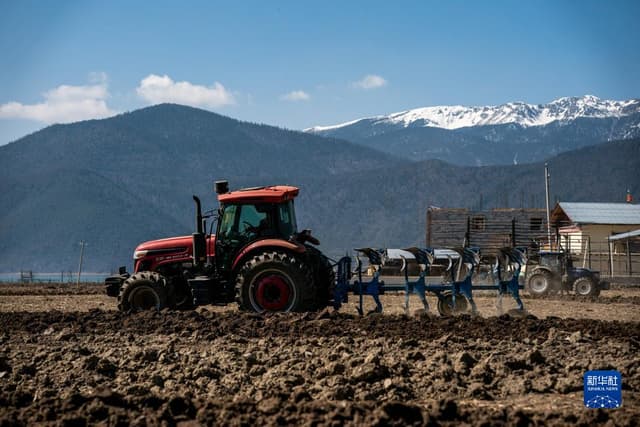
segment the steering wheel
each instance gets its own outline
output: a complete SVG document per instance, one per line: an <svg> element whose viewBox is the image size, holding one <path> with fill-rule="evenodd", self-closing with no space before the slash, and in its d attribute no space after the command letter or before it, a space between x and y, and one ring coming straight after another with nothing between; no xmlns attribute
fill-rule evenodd
<svg viewBox="0 0 640 427"><path fill-rule="evenodd" d="M247 235L250 233L257 233L259 230L259 228L253 225L247 221L244 221L242 222L246 227L243 232L243 234Z"/></svg>

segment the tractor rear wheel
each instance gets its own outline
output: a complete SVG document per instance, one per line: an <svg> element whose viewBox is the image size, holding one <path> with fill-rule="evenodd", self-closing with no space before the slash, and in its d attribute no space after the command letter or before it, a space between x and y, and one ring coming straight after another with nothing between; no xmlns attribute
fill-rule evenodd
<svg viewBox="0 0 640 427"><path fill-rule="evenodd" d="M552 293L554 288L552 280L552 276L550 272L546 270L535 270L526 280L526 289L529 295L533 297L539 297L548 295Z"/></svg>
<svg viewBox="0 0 640 427"><path fill-rule="evenodd" d="M587 277L581 277L576 280L573 285L573 290L575 295L596 297L600 295L600 290L594 282L593 280Z"/></svg>
<svg viewBox="0 0 640 427"><path fill-rule="evenodd" d="M465 313L469 311L469 304L466 297L460 293L456 293L455 303L454 307L453 300L453 293L450 291L445 291L442 296L438 298L437 308L440 315L444 317L450 316L456 314Z"/></svg>
<svg viewBox="0 0 640 427"><path fill-rule="evenodd" d="M322 309L328 305L333 297L335 289L335 273L332 265L330 261L321 251L314 247L306 245L306 247L308 256L311 263L315 266L314 279L316 291L315 309Z"/></svg>
<svg viewBox="0 0 640 427"><path fill-rule="evenodd" d="M159 274L154 272L142 272L131 275L122 285L118 299L118 307L120 311L127 312L136 312L148 310L160 310L166 306L167 295L165 278Z"/></svg>
<svg viewBox="0 0 640 427"><path fill-rule="evenodd" d="M294 312L311 311L316 308L316 302L313 276L310 268L296 257L284 252L274 251L259 254L244 263L237 276L236 283L236 300L240 309L258 312Z"/></svg>

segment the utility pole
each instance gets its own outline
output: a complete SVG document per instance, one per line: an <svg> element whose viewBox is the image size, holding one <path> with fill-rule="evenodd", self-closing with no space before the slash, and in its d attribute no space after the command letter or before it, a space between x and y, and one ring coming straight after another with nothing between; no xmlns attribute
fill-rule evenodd
<svg viewBox="0 0 640 427"><path fill-rule="evenodd" d="M549 186L550 176L547 162L545 164L545 179L546 201L546 205L547 227L547 231L548 243L551 250L551 232L550 215Z"/></svg>
<svg viewBox="0 0 640 427"><path fill-rule="evenodd" d="M83 262L83 258L84 248L86 244L86 242L84 241L80 241L81 250L80 251L80 257L78 270L77 281L77 286L79 286L80 282L82 266Z"/></svg>

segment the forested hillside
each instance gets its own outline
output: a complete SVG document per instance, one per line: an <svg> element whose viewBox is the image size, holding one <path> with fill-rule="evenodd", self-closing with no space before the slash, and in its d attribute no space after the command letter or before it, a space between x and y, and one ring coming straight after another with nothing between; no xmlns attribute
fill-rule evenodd
<svg viewBox="0 0 640 427"><path fill-rule="evenodd" d="M299 227L312 228L327 252L337 255L357 245L399 246L423 243L425 210L429 206L478 208L482 197L483 207L543 205L543 163L513 166L461 167L434 160L413 162L343 141L233 120L210 112L174 105L159 105L108 119L52 126L0 149L0 271L65 271L77 268L78 241L87 241L86 270L106 272L131 261L132 250L141 241L193 232L192 194L199 194L208 209L216 206L212 185L215 179L228 178L232 188L285 183L302 187L297 203ZM627 188L640 193L640 141L632 140L595 146L563 154L550 160L553 199L568 201L622 201Z"/></svg>

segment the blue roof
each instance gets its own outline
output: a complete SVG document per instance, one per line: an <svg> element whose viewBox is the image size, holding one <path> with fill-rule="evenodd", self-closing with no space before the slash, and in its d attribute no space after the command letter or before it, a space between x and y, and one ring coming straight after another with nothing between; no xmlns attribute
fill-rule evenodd
<svg viewBox="0 0 640 427"><path fill-rule="evenodd" d="M611 224L632 225L636 224L640 225L640 205L625 203L583 203L561 202L558 205L572 222L578 224Z"/></svg>
<svg viewBox="0 0 640 427"><path fill-rule="evenodd" d="M616 234L607 238L611 241L614 241L628 239L635 237L640 237L640 229L639 229L637 230L636 230L624 233Z"/></svg>

